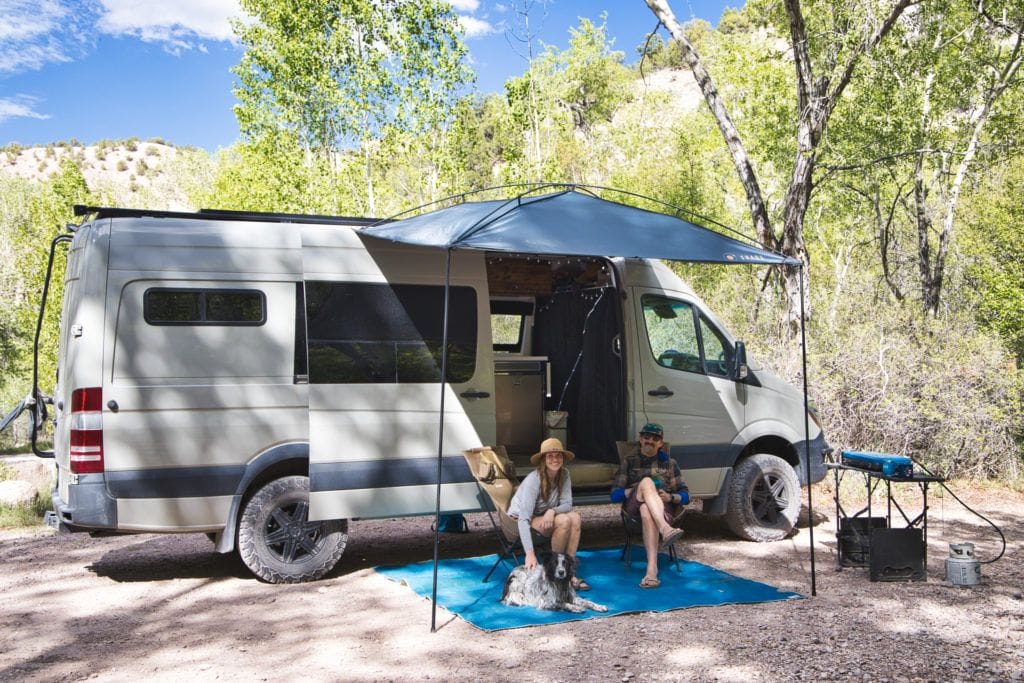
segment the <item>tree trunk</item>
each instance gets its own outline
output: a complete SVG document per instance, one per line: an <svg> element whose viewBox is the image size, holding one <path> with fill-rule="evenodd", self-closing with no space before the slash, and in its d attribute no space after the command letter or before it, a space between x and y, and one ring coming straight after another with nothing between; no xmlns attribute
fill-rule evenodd
<svg viewBox="0 0 1024 683"><path fill-rule="evenodd" d="M768 249L777 250L779 245L770 222L757 177L738 132L716 87L698 55L665 0L646 0L648 6L681 47L685 59L713 115L728 148L746 195L748 207L759 242Z"/></svg>

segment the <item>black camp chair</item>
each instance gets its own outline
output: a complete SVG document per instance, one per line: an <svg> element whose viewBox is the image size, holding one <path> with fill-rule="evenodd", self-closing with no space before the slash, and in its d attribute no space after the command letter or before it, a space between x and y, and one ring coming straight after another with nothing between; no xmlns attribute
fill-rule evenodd
<svg viewBox="0 0 1024 683"><path fill-rule="evenodd" d="M487 511L500 547L499 557L482 581L487 582L499 564L512 560L512 568L519 564L517 554L524 552L519 535L518 523L508 515L507 510L518 484L518 478L515 473L515 468L502 445L492 448L480 448L464 451L463 454L479 487L489 500L491 509ZM550 538L531 530L534 547L539 550L550 550Z"/></svg>

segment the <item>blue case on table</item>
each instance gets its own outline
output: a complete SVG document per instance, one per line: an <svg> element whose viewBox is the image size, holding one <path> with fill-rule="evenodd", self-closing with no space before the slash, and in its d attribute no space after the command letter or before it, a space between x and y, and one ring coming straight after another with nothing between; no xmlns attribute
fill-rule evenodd
<svg viewBox="0 0 1024 683"><path fill-rule="evenodd" d="M886 476L897 478L913 478L913 473L912 461L909 457L897 455L869 452L861 452L845 450L841 452L842 464L864 470L879 472Z"/></svg>

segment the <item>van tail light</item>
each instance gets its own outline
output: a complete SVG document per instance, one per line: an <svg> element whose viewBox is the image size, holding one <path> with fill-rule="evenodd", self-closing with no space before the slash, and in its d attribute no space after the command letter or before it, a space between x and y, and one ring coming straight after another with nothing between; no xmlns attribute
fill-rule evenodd
<svg viewBox="0 0 1024 683"><path fill-rule="evenodd" d="M74 389L71 399L70 428L70 471L77 474L100 473L104 471L102 419L102 387Z"/></svg>

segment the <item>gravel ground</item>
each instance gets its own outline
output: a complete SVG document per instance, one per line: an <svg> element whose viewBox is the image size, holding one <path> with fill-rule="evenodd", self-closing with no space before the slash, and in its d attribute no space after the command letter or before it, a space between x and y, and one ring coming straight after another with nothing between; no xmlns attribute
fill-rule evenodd
<svg viewBox="0 0 1024 683"><path fill-rule="evenodd" d="M348 551L331 577L313 584L271 586L252 579L235 555L218 556L204 535L93 537L57 534L42 528L0 531L0 680L337 680L694 681L862 680L867 681L1024 680L1024 571L1021 564L1024 496L1004 489L957 488L959 495L1002 528L1008 543L1003 559L983 566L981 585L960 588L945 581L944 563L949 543L973 541L980 559L994 558L1001 546L993 530L946 496L930 495L928 581L908 583L870 582L865 569L836 570L834 521L828 485L817 485L815 499L816 596L811 596L809 527L789 539L767 545L735 541L719 521L694 513L686 516L683 557L806 595L807 600L687 609L667 613L628 615L486 634L440 609L436 633L430 633L431 604L374 572L372 566L432 558L430 518L352 522ZM486 515L469 515L470 534L442 536L441 556L467 556L494 552ZM615 506L584 507L584 545L594 547L622 543Z"/></svg>

